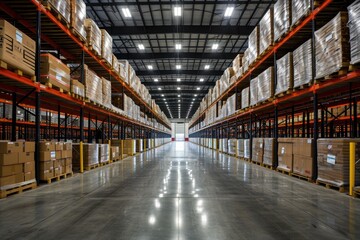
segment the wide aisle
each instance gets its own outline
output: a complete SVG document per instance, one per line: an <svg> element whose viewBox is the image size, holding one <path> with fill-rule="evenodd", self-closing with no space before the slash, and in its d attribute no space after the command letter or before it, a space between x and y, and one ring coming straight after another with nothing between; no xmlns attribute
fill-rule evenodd
<svg viewBox="0 0 360 240"><path fill-rule="evenodd" d="M301 181L249 163L185 142L174 142L156 149L66 180L39 188L39 189L6 199L0 200L0 229L1 239L162 239L168 240L177 239L315 239L357 239L360 234L360 200L348 198L343 194Z"/></svg>

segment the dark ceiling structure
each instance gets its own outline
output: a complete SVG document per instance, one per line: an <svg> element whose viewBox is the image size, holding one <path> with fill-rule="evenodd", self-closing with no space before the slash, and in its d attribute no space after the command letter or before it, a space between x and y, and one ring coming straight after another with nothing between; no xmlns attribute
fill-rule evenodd
<svg viewBox="0 0 360 240"><path fill-rule="evenodd" d="M134 69L141 80L148 88L153 98L169 118L191 118L203 98L221 76L224 70L231 65L233 60L238 53L244 52L247 47L247 37L258 23L274 1L262 0L235 1L209 0L186 0L180 1L160 0L85 0L87 7L87 16L95 20L100 28L104 28L113 36L113 50L118 59L127 59Z"/></svg>

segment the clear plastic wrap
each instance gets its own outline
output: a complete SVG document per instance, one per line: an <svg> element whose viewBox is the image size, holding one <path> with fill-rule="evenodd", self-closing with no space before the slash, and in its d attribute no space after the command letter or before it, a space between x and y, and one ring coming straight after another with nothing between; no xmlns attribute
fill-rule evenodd
<svg viewBox="0 0 360 240"><path fill-rule="evenodd" d="M317 180L339 187L343 186L347 186L349 183L349 142L356 142L355 152L356 156L355 159L359 159L360 147L360 139L338 138L327 138L325 139L318 139L317 144L318 153L317 157L318 165L318 176ZM356 174L355 179L355 185L360 185L360 174ZM358 163L355 168L357 173L360 171L360 166Z"/></svg>
<svg viewBox="0 0 360 240"><path fill-rule="evenodd" d="M315 42L316 74L316 79L328 76L339 71L344 67L348 67L350 59L349 32L346 25L348 20L348 16L346 12L339 12L337 16L321 28L315 32Z"/></svg>
<svg viewBox="0 0 360 240"><path fill-rule="evenodd" d="M274 93L274 69L273 67L269 67L268 69L263 72L258 76L257 89L257 102L262 102L267 100L273 97Z"/></svg>
<svg viewBox="0 0 360 240"><path fill-rule="evenodd" d="M242 60L243 54L238 54L235 58L232 63L232 67L235 73L237 73L240 69L240 68L242 65Z"/></svg>
<svg viewBox="0 0 360 240"><path fill-rule="evenodd" d="M349 19L348 24L350 35L351 64L356 64L360 63L360 40L359 42L360 36L360 0L356 0L353 4L351 4L348 8Z"/></svg>
<svg viewBox="0 0 360 240"><path fill-rule="evenodd" d="M293 57L294 79L294 87L296 88L303 85L311 83L313 78L312 75L312 43L311 45L312 40L310 39L304 43L293 52Z"/></svg>
<svg viewBox="0 0 360 240"><path fill-rule="evenodd" d="M299 20L309 15L311 11L311 0L292 0L292 25L297 25Z"/></svg>
<svg viewBox="0 0 360 240"><path fill-rule="evenodd" d="M104 59L110 66L112 63L112 44L113 40L109 33L106 30L102 29L101 30L101 35L102 39L101 42L101 55L102 59Z"/></svg>
<svg viewBox="0 0 360 240"><path fill-rule="evenodd" d="M127 83L129 83L128 78L128 70L129 64L127 60L119 60L119 74L122 79Z"/></svg>
<svg viewBox="0 0 360 240"><path fill-rule="evenodd" d="M276 61L277 71L277 82L276 89L275 93L276 95L293 89L293 54L290 52L284 56L280 59Z"/></svg>
<svg viewBox="0 0 360 240"><path fill-rule="evenodd" d="M111 82L107 80L104 78L102 78L102 104L107 107L110 107L111 105Z"/></svg>
<svg viewBox="0 0 360 240"><path fill-rule="evenodd" d="M236 155L237 139L228 139L228 154L235 155Z"/></svg>
<svg viewBox="0 0 360 240"><path fill-rule="evenodd" d="M250 33L248 41L248 45L249 53L248 57L249 65L252 65L255 61L259 55L259 28L257 25L251 33Z"/></svg>
<svg viewBox="0 0 360 240"><path fill-rule="evenodd" d="M85 97L85 89L84 85L77 80L73 80L72 78L71 83L71 93L75 94L76 95L81 97Z"/></svg>
<svg viewBox="0 0 360 240"><path fill-rule="evenodd" d="M249 61L250 49L248 48L244 51L244 55L242 59L242 63L243 73L246 73L249 69Z"/></svg>
<svg viewBox="0 0 360 240"><path fill-rule="evenodd" d="M244 139L237 139L236 143L237 145L236 150L237 148L237 156L243 158L244 156Z"/></svg>
<svg viewBox="0 0 360 240"><path fill-rule="evenodd" d="M275 139L273 138L264 138L263 140L264 144L264 148L263 163L264 165L273 166L274 166L275 154Z"/></svg>
<svg viewBox="0 0 360 240"><path fill-rule="evenodd" d="M87 38L86 36L86 32L84 24L86 17L86 5L84 1L82 0L71 0L71 26L81 38L82 38L85 42Z"/></svg>
<svg viewBox="0 0 360 240"><path fill-rule="evenodd" d="M283 35L287 33L290 27L291 15L291 7L290 0L278 0L274 5L274 40L276 41L280 39Z"/></svg>
<svg viewBox="0 0 360 240"><path fill-rule="evenodd" d="M41 77L40 82L43 83L49 83L58 88L62 89L67 92L70 92L70 69L63 63L58 59L52 55L48 53L44 54L41 54L40 63L41 63L40 67Z"/></svg>
<svg viewBox="0 0 360 240"><path fill-rule="evenodd" d="M120 147L118 146L111 146L110 150L111 152L110 154L111 160L118 160L120 156Z"/></svg>
<svg viewBox="0 0 360 240"><path fill-rule="evenodd" d="M110 158L109 151L109 145L107 144L98 144L99 149L98 153L99 151L99 163L101 163L108 162Z"/></svg>
<svg viewBox="0 0 360 240"><path fill-rule="evenodd" d="M273 44L274 39L273 18L274 20L273 12L273 8L270 8L265 14L261 20L259 24L259 56Z"/></svg>
<svg viewBox="0 0 360 240"><path fill-rule="evenodd" d="M252 151L252 158L251 160L259 163L263 163L264 149L264 142L263 138L253 138Z"/></svg>
<svg viewBox="0 0 360 240"><path fill-rule="evenodd" d="M96 54L96 55L100 56L101 54L101 32L99 28L95 22L92 19L88 18L89 19L85 19L84 24L86 30L87 40L88 47L93 50Z"/></svg>
<svg viewBox="0 0 360 240"><path fill-rule="evenodd" d="M244 157L245 159L249 159L250 157L250 140L248 139L244 139Z"/></svg>
<svg viewBox="0 0 360 240"><path fill-rule="evenodd" d="M42 4L48 8L50 8L54 10L62 16L63 20L65 20L66 23L70 24L71 11L70 4L70 0L42 0Z"/></svg>
<svg viewBox="0 0 360 240"><path fill-rule="evenodd" d="M250 106L253 106L257 104L258 102L258 89L259 91L258 87L259 83L258 85L258 79L257 77L253 79L250 82Z"/></svg>
<svg viewBox="0 0 360 240"><path fill-rule="evenodd" d="M228 116L229 116L235 113L236 109L236 103L237 97L236 99L236 94L233 94L232 96L227 99L226 108L227 106L227 112Z"/></svg>
<svg viewBox="0 0 360 240"><path fill-rule="evenodd" d="M89 166L100 163L99 162L99 149L98 144L94 144L84 143L83 146L83 162L84 166ZM73 158L72 162L74 168L79 168L80 166L80 144L76 143L73 143L72 148L73 146L73 150L72 152Z"/></svg>
<svg viewBox="0 0 360 240"><path fill-rule="evenodd" d="M250 103L250 92L249 87L245 88L241 91L241 109L244 109L249 107Z"/></svg>

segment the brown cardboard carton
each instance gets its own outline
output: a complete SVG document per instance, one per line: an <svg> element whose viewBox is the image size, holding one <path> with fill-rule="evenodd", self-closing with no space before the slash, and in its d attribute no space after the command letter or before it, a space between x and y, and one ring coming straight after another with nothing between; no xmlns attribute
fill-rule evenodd
<svg viewBox="0 0 360 240"><path fill-rule="evenodd" d="M72 165L67 165L65 168L65 173L72 173Z"/></svg>
<svg viewBox="0 0 360 240"><path fill-rule="evenodd" d="M72 150L63 150L62 153L62 158L72 158Z"/></svg>
<svg viewBox="0 0 360 240"><path fill-rule="evenodd" d="M67 166L72 165L72 158L66 158L65 161L65 165Z"/></svg>
<svg viewBox="0 0 360 240"><path fill-rule="evenodd" d="M40 161L46 161L55 160L56 158L56 151L42 151L44 152L40 152Z"/></svg>
<svg viewBox="0 0 360 240"><path fill-rule="evenodd" d="M264 142L263 138L253 138L252 153L252 161L258 162L261 163L263 162L264 148Z"/></svg>
<svg viewBox="0 0 360 240"><path fill-rule="evenodd" d="M35 163L36 162L33 161L24 163L23 164L24 173L31 172L35 172Z"/></svg>
<svg viewBox="0 0 360 240"><path fill-rule="evenodd" d="M35 173L33 170L32 172L28 172L24 173L24 181L27 181L35 179Z"/></svg>
<svg viewBox="0 0 360 240"><path fill-rule="evenodd" d="M55 151L55 155L57 160L60 159L62 159L62 152L64 151Z"/></svg>
<svg viewBox="0 0 360 240"><path fill-rule="evenodd" d="M15 175L23 172L23 165L21 164L14 164L16 165L1 166L0 169L0 177L10 176L11 175Z"/></svg>
<svg viewBox="0 0 360 240"><path fill-rule="evenodd" d="M40 174L40 180L42 180L46 181L50 178L53 178L54 176L54 171L52 170L43 170L45 171L41 171Z"/></svg>
<svg viewBox="0 0 360 240"><path fill-rule="evenodd" d="M57 150L55 148L55 142L41 142L40 145L40 152L45 151L53 151Z"/></svg>
<svg viewBox="0 0 360 240"><path fill-rule="evenodd" d="M24 173L19 173L13 176L15 176L15 183L19 183L24 182Z"/></svg>
<svg viewBox="0 0 360 240"><path fill-rule="evenodd" d="M1 187L13 184L15 184L15 175L10 175L12 176L0 177L0 185Z"/></svg>
<svg viewBox="0 0 360 240"><path fill-rule="evenodd" d="M41 54L41 75L40 82L44 84L48 84L49 83L67 92L70 92L70 69L58 59L51 54L47 53L43 54Z"/></svg>
<svg viewBox="0 0 360 240"><path fill-rule="evenodd" d="M284 170L287 171L292 172L293 168L293 144L290 139L279 138L278 141L278 169Z"/></svg>
<svg viewBox="0 0 360 240"><path fill-rule="evenodd" d="M23 143L23 152L35 152L35 142L27 142L27 141Z"/></svg>
<svg viewBox="0 0 360 240"><path fill-rule="evenodd" d="M24 163L32 161L34 161L34 152L20 152L19 155L19 163Z"/></svg>
<svg viewBox="0 0 360 240"><path fill-rule="evenodd" d="M72 152L72 143L67 142L63 144L63 150L71 150Z"/></svg>
<svg viewBox="0 0 360 240"><path fill-rule="evenodd" d="M5 154L1 153L0 156L0 165L11 165L19 163L19 153L9 153Z"/></svg>
<svg viewBox="0 0 360 240"><path fill-rule="evenodd" d="M49 170L47 171L52 171L54 167L54 161L47 161L45 162L40 162L40 171L43 172Z"/></svg>
<svg viewBox="0 0 360 240"><path fill-rule="evenodd" d="M17 153L22 151L22 143L18 142L2 141L0 141L0 153Z"/></svg>
<svg viewBox="0 0 360 240"><path fill-rule="evenodd" d="M64 143L62 142L56 142L55 145L55 150L58 151L62 151L64 148Z"/></svg>
<svg viewBox="0 0 360 240"><path fill-rule="evenodd" d="M311 157L299 155L294 155L293 158L293 172L302 176L308 177L311 178L313 173L313 158Z"/></svg>
<svg viewBox="0 0 360 240"><path fill-rule="evenodd" d="M55 168L54 169L54 175L55 177L61 175L62 173L62 169L59 167Z"/></svg>
<svg viewBox="0 0 360 240"><path fill-rule="evenodd" d="M309 157L313 157L313 151L314 143L313 139L309 138L294 138L292 139L294 144L293 149L293 154L296 155L301 155Z"/></svg>

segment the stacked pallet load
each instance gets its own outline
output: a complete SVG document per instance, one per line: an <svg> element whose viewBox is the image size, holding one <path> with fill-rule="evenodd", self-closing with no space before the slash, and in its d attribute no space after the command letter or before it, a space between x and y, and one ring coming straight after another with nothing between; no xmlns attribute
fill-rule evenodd
<svg viewBox="0 0 360 240"><path fill-rule="evenodd" d="M112 38L108 32L106 30L102 29L101 30L101 57L110 67L112 64L112 42L113 42Z"/></svg>
<svg viewBox="0 0 360 240"><path fill-rule="evenodd" d="M305 86L309 86L312 82L313 77L312 76L312 68L313 64L312 59L312 40L310 39L304 43L293 52L293 57L294 79L294 88L304 87Z"/></svg>
<svg viewBox="0 0 360 240"><path fill-rule="evenodd" d="M0 44L0 63L2 68L11 69L16 69L19 75L25 75L33 77L35 74L35 54L36 46L34 41L15 27L5 20L0 19L0 37L2 40L2 44Z"/></svg>
<svg viewBox="0 0 360 240"><path fill-rule="evenodd" d="M60 15L61 19L68 25L70 24L71 17L71 13L70 0L42 0L41 2L47 9L55 11L56 13Z"/></svg>
<svg viewBox="0 0 360 240"><path fill-rule="evenodd" d="M246 88L244 88L241 92L241 109L245 109L249 107L250 105L250 88L248 87Z"/></svg>
<svg viewBox="0 0 360 240"><path fill-rule="evenodd" d="M227 153L234 156L238 153L236 151L237 143L237 139L232 138L228 140L228 149Z"/></svg>
<svg viewBox="0 0 360 240"><path fill-rule="evenodd" d="M274 5L274 41L278 41L289 31L291 23L291 0L278 0Z"/></svg>
<svg viewBox="0 0 360 240"><path fill-rule="evenodd" d="M278 163L277 170L279 170L291 173L293 170L293 143L292 139L284 138L278 138Z"/></svg>
<svg viewBox="0 0 360 240"><path fill-rule="evenodd" d="M118 146L111 146L110 151L110 159L112 162L115 161L120 160L120 147Z"/></svg>
<svg viewBox="0 0 360 240"><path fill-rule="evenodd" d="M71 0L71 24L70 24L74 34L76 34L82 42L86 42L86 32L84 22L85 24L86 14L86 5L83 0Z"/></svg>
<svg viewBox="0 0 360 240"><path fill-rule="evenodd" d="M227 112L227 116L229 116L233 115L236 111L236 106L237 98L236 94L233 94L232 96L228 98L226 102Z"/></svg>
<svg viewBox="0 0 360 240"><path fill-rule="evenodd" d="M88 18L89 19L85 19L84 24L86 30L87 40L87 44L90 50L97 56L101 56L101 31L99 27L97 25L92 19Z"/></svg>
<svg viewBox="0 0 360 240"><path fill-rule="evenodd" d="M262 164L263 163L264 151L264 139L262 138L253 138L252 149L252 161L255 162Z"/></svg>
<svg viewBox="0 0 360 240"><path fill-rule="evenodd" d="M236 145L238 146L236 146L237 152L237 156L241 158L244 158L244 139L237 139Z"/></svg>
<svg viewBox="0 0 360 240"><path fill-rule="evenodd" d="M85 88L83 84L77 80L73 79L71 81L71 93L75 96L83 98L85 98Z"/></svg>
<svg viewBox="0 0 360 240"><path fill-rule="evenodd" d="M248 54L249 61L249 66L250 66L255 62L259 55L259 28L260 27L256 26L249 36L248 42L249 56Z"/></svg>
<svg viewBox="0 0 360 240"><path fill-rule="evenodd" d="M102 105L108 108L111 108L111 82L105 79L106 78L101 78L102 84Z"/></svg>
<svg viewBox="0 0 360 240"><path fill-rule="evenodd" d="M279 95L284 93L286 94L290 93L293 88L293 79L294 81L293 72L293 54L290 52L284 56L280 59L276 61L277 69L277 73L276 71L277 77L277 81L275 95Z"/></svg>
<svg viewBox="0 0 360 240"><path fill-rule="evenodd" d="M273 45L274 37L273 18L273 8L270 8L265 14L261 20L259 24L259 55L261 56L269 47Z"/></svg>
<svg viewBox="0 0 360 240"><path fill-rule="evenodd" d="M143 139L136 139L136 152L139 152L140 153L144 151L143 144Z"/></svg>
<svg viewBox="0 0 360 240"><path fill-rule="evenodd" d="M313 161L314 163L313 155L314 143L313 139L309 138L294 138L292 139L293 143L293 173L299 176L306 177L304 178L310 179L312 178L314 173L313 168Z"/></svg>
<svg viewBox="0 0 360 240"><path fill-rule="evenodd" d="M312 6L311 5L311 0L293 0L291 1L292 17L292 26L297 26L302 19L310 14Z"/></svg>
<svg viewBox="0 0 360 240"><path fill-rule="evenodd" d="M356 155L355 159L359 159L360 147L360 139L338 138L331 138L333 139L325 138L322 139L318 139L317 144L318 153L317 157L318 165L318 175L317 182L327 184L336 187L341 188L345 187L349 185L349 167L350 169L349 160L350 156L349 149L349 142L356 142L355 151ZM360 174L355 174L355 184L358 185L360 184ZM360 165L356 164L355 168L357 173L360 171Z"/></svg>
<svg viewBox="0 0 360 240"><path fill-rule="evenodd" d="M70 69L63 63L58 59L51 54L49 53L44 53L46 54L41 54L40 63L40 71L41 75L40 82L52 88L57 88L62 92L70 92Z"/></svg>
<svg viewBox="0 0 360 240"><path fill-rule="evenodd" d="M99 151L97 152L99 153L98 162L100 164L108 163L110 161L110 157L109 146L108 144L98 144Z"/></svg>
<svg viewBox="0 0 360 240"><path fill-rule="evenodd" d="M97 167L99 163L99 149L98 144L84 143L83 146L83 164L84 168L88 170L94 167ZM72 162L74 169L80 169L80 144L76 143L75 142L72 146L73 161Z"/></svg>
<svg viewBox="0 0 360 240"><path fill-rule="evenodd" d="M21 192L24 187L31 189L36 187L35 178L35 165L34 161L35 143L33 142L20 142L0 141L0 198L3 198L13 193Z"/></svg>
<svg viewBox="0 0 360 240"><path fill-rule="evenodd" d="M118 60L116 56L114 55L116 54L112 54L112 71L116 73L118 76L120 73L120 65Z"/></svg>
<svg viewBox="0 0 360 240"><path fill-rule="evenodd" d="M258 102L258 90L259 92L258 85L259 87L258 81L258 77L255 78L250 81L250 106L255 106Z"/></svg>
<svg viewBox="0 0 360 240"><path fill-rule="evenodd" d="M338 76L346 74L350 59L349 35L349 31L347 27L348 16L346 12L339 12L337 16L321 28L315 32L315 43L316 75L316 79L331 77L332 73Z"/></svg>
<svg viewBox="0 0 360 240"><path fill-rule="evenodd" d="M244 158L246 159L250 159L250 139L244 139Z"/></svg>
<svg viewBox="0 0 360 240"><path fill-rule="evenodd" d="M263 140L264 144L264 148L263 163L265 165L273 167L275 164L275 139L273 138L264 138Z"/></svg>
<svg viewBox="0 0 360 240"><path fill-rule="evenodd" d="M360 62L360 41L359 43L360 35L360 0L356 0L353 4L351 4L348 8L349 19L348 24L350 36L351 64L359 64Z"/></svg>
<svg viewBox="0 0 360 240"><path fill-rule="evenodd" d="M129 64L127 60L118 60L119 66L119 74L120 78L126 82L127 84L128 82L128 72Z"/></svg>
<svg viewBox="0 0 360 240"><path fill-rule="evenodd" d="M123 153L129 156L132 156L136 154L136 144L135 139L127 139L123 140ZM154 139L151 139L150 144L152 145L148 145L153 147L154 145L154 141L151 141Z"/></svg>
<svg viewBox="0 0 360 240"><path fill-rule="evenodd" d="M271 100L274 95L274 69L273 67L269 67L269 68L260 74L257 78L258 79L257 86L257 97L256 102L259 103L269 100Z"/></svg>
<svg viewBox="0 0 360 240"><path fill-rule="evenodd" d="M242 71L244 75L249 69L249 64L250 66L249 61L250 50L248 47L244 52L244 54L242 60Z"/></svg>
<svg viewBox="0 0 360 240"><path fill-rule="evenodd" d="M242 54L238 54L235 58L232 63L232 67L235 75L237 80L240 76L242 76L242 59L243 55ZM211 97L211 92L210 95Z"/></svg>

